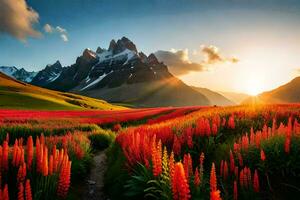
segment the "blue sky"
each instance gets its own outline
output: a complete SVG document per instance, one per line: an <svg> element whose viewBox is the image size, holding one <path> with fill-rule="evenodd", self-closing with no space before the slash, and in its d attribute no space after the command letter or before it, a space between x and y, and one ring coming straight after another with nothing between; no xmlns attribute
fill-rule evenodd
<svg viewBox="0 0 300 200"><path fill-rule="evenodd" d="M257 57L263 61L257 64L265 63L264 70L259 71L261 66L256 69L259 74L276 68L272 65L279 63L286 66L280 67L289 69L285 76L277 82L272 81L267 83L268 86L260 89L269 89L285 82L297 74L292 70L300 66L296 55L300 53L298 48L300 31L300 2L296 0L263 0L172 0L122 0L118 1L114 0L28 0L27 5L33 8L39 15L39 22L33 27L44 35L39 38L28 38L25 43L5 33L0 34L0 65L13 65L31 70L39 70L47 64L60 60L63 65L69 65L75 62L76 57L80 55L85 48L95 49L99 46L107 48L111 39L117 39L125 36L131 39L137 46L139 50L148 54L158 50L189 49L189 59L194 62L201 62L202 56L197 54L193 55L192 51L198 51L201 45L216 45L224 55L236 55L242 62L234 66L219 67L215 70L208 72L196 72L181 77L186 83L208 87L219 90L245 91L247 88L223 84L219 81L211 82L212 77L218 77L225 73L228 77L233 74L235 68L242 69L245 73L252 69L249 63L243 64L245 60ZM43 31L44 24L49 24L54 27L59 26L67 30L68 42L62 41L58 34L48 34ZM255 55L249 56L254 50L266 55ZM277 56L283 56L282 60L275 62ZM273 53L268 52L274 49L274 58L270 57ZM241 78L234 78L236 82ZM237 75L242 76L242 71Z"/></svg>

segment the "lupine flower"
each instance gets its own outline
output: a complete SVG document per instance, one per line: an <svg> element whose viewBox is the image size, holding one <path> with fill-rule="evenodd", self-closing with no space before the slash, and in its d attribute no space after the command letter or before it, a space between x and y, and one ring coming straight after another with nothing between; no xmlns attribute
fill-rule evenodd
<svg viewBox="0 0 300 200"><path fill-rule="evenodd" d="M290 151L290 137L286 137L284 147L284 151L287 153L291 152Z"/></svg>
<svg viewBox="0 0 300 200"><path fill-rule="evenodd" d="M162 158L160 157L162 157L161 153L162 155L161 148L161 144L160 140L156 146L156 142L154 141L152 145L152 159L153 171L153 175L156 176L160 175L162 172Z"/></svg>
<svg viewBox="0 0 300 200"><path fill-rule="evenodd" d="M30 180L28 179L26 180L25 189L25 194L26 200L32 200L32 193L30 184Z"/></svg>
<svg viewBox="0 0 300 200"><path fill-rule="evenodd" d="M234 189L233 194L233 200L237 200L238 198L238 193L237 182L235 179L234 184L234 185L233 189L234 187L233 191Z"/></svg>
<svg viewBox="0 0 300 200"><path fill-rule="evenodd" d="M33 149L33 141L32 136L29 136L28 140L27 138L27 165L29 170L31 170L32 163L33 157L33 152L34 154Z"/></svg>
<svg viewBox="0 0 300 200"><path fill-rule="evenodd" d="M174 175L175 162L174 158L174 154L172 151L169 159L169 170L170 178L170 182L172 182Z"/></svg>
<svg viewBox="0 0 300 200"><path fill-rule="evenodd" d="M218 190L217 189L217 181L215 168L215 164L213 162L212 165L210 175L210 188L211 192L214 191Z"/></svg>
<svg viewBox="0 0 300 200"><path fill-rule="evenodd" d="M174 172L174 176L172 180L172 187L173 199L176 200L186 200L190 199L190 191L189 187L185 174L182 163L181 164L180 162L175 164Z"/></svg>
<svg viewBox="0 0 300 200"><path fill-rule="evenodd" d="M194 183L195 187L198 187L201 183L199 172L198 167L196 167L194 175Z"/></svg>
<svg viewBox="0 0 300 200"><path fill-rule="evenodd" d="M230 151L230 169L231 173L233 173L235 169L235 163L233 154L231 150Z"/></svg>
<svg viewBox="0 0 300 200"><path fill-rule="evenodd" d="M228 120L228 128L233 129L235 129L235 124L234 117L235 116L231 115Z"/></svg>
<svg viewBox="0 0 300 200"><path fill-rule="evenodd" d="M225 160L223 168L223 176L225 180L227 179L228 175L228 165L226 160Z"/></svg>
<svg viewBox="0 0 300 200"><path fill-rule="evenodd" d="M262 161L265 161L266 159L266 157L263 149L261 149L260 156Z"/></svg>
<svg viewBox="0 0 300 200"><path fill-rule="evenodd" d="M68 160L68 158L65 158L62 164L61 172L60 173L59 178L57 191L57 195L62 198L64 198L66 197L70 186L71 168L71 161Z"/></svg>
<svg viewBox="0 0 300 200"><path fill-rule="evenodd" d="M5 200L9 200L8 186L9 185L5 184L2 195L2 199Z"/></svg>
<svg viewBox="0 0 300 200"><path fill-rule="evenodd" d="M220 191L218 190L214 190L216 191L212 191L210 194L210 200L222 200L222 198L220 196Z"/></svg>
<svg viewBox="0 0 300 200"><path fill-rule="evenodd" d="M43 176L47 176L48 174L48 151L47 147L44 147L43 153L43 157L42 172Z"/></svg>
<svg viewBox="0 0 300 200"><path fill-rule="evenodd" d="M19 183L18 192L18 200L24 200L24 188L23 183Z"/></svg>
<svg viewBox="0 0 300 200"><path fill-rule="evenodd" d="M254 175L253 184L253 188L255 192L259 192L260 188L259 183L259 179L258 175L257 170L255 170Z"/></svg>
<svg viewBox="0 0 300 200"><path fill-rule="evenodd" d="M164 181L169 182L169 160L167 150L165 146L164 148L162 160L162 177Z"/></svg>
<svg viewBox="0 0 300 200"><path fill-rule="evenodd" d="M19 166L17 177L17 182L19 183L23 183L25 179L26 175L26 165L24 162L23 164Z"/></svg>
<svg viewBox="0 0 300 200"><path fill-rule="evenodd" d="M192 170L192 159L189 153L184 155L183 163L185 174L188 181L191 174L192 176L193 171Z"/></svg>

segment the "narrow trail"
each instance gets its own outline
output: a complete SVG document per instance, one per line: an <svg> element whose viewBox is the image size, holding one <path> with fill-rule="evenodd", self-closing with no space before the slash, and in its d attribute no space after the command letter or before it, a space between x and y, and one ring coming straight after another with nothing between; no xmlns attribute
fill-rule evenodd
<svg viewBox="0 0 300 200"><path fill-rule="evenodd" d="M89 175L86 180L86 185L85 194L83 199L86 200L104 200L108 199L105 195L103 189L104 191L104 175L107 168L107 158L104 150L96 153L93 159L94 161L94 165L91 170Z"/></svg>

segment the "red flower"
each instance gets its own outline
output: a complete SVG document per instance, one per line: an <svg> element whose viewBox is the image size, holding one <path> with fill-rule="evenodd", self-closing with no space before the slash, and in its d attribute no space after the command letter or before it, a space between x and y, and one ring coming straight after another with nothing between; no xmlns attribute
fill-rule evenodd
<svg viewBox="0 0 300 200"><path fill-rule="evenodd" d="M24 188L23 183L20 183L18 189L18 200L24 200Z"/></svg>
<svg viewBox="0 0 300 200"><path fill-rule="evenodd" d="M253 188L255 192L259 192L260 191L259 180L258 174L256 169L254 173Z"/></svg>
<svg viewBox="0 0 300 200"><path fill-rule="evenodd" d="M183 163L185 174L188 181L191 174L192 175L193 170L192 167L192 159L189 153L184 155Z"/></svg>
<svg viewBox="0 0 300 200"><path fill-rule="evenodd" d="M31 190L30 181L29 179L26 180L25 189L25 194L26 200L32 200L32 194Z"/></svg>
<svg viewBox="0 0 300 200"><path fill-rule="evenodd" d="M261 149L260 156L262 161L265 161L266 159L265 153L264 153L263 149Z"/></svg>
<svg viewBox="0 0 300 200"><path fill-rule="evenodd" d="M70 186L71 168L71 161L68 160L67 156L65 156L66 158L65 157L62 164L61 171L59 177L57 192L58 197L63 198L65 198L66 197Z"/></svg>
<svg viewBox="0 0 300 200"><path fill-rule="evenodd" d="M23 183L25 181L26 173L26 165L24 162L22 165L21 164L18 170L17 179L18 184L19 183Z"/></svg>
<svg viewBox="0 0 300 200"><path fill-rule="evenodd" d="M194 177L194 183L195 187L198 187L199 186L201 182L199 173L198 166L195 170Z"/></svg>
<svg viewBox="0 0 300 200"><path fill-rule="evenodd" d="M228 175L228 165L226 160L225 160L223 168L223 176L225 180L227 179Z"/></svg>
<svg viewBox="0 0 300 200"><path fill-rule="evenodd" d="M8 186L9 185L5 184L2 195L2 199L5 200L9 200Z"/></svg>
<svg viewBox="0 0 300 200"><path fill-rule="evenodd" d="M222 198L220 196L220 191L218 190L214 190L216 191L211 191L210 194L210 200L222 200Z"/></svg>
<svg viewBox="0 0 300 200"><path fill-rule="evenodd" d="M217 189L217 181L215 168L215 164L213 162L212 165L210 175L210 188L211 192L216 191Z"/></svg>
<svg viewBox="0 0 300 200"><path fill-rule="evenodd" d="M238 192L237 183L235 179L234 184L234 188L233 195L234 193L233 198L235 200L239 199L238 198Z"/></svg>
<svg viewBox="0 0 300 200"><path fill-rule="evenodd" d="M174 172L174 176L172 180L172 187L173 199L176 200L186 200L190 199L190 191L188 183L186 178L182 163L181 164L180 162L175 164Z"/></svg>
<svg viewBox="0 0 300 200"><path fill-rule="evenodd" d="M174 175L175 162L174 158L174 154L172 151L169 159L169 168L170 178L170 182L172 182Z"/></svg>
<svg viewBox="0 0 300 200"><path fill-rule="evenodd" d="M290 137L286 137L284 147L284 151L287 153L291 152L290 151Z"/></svg>
<svg viewBox="0 0 300 200"><path fill-rule="evenodd" d="M230 169L231 173L233 173L235 169L235 163L233 154L231 150L230 151Z"/></svg>
<svg viewBox="0 0 300 200"><path fill-rule="evenodd" d="M160 140L156 146L156 143L154 139L152 146L152 159L153 171L153 175L156 176L160 175L162 172L162 151L161 142Z"/></svg>
<svg viewBox="0 0 300 200"><path fill-rule="evenodd" d="M33 157L33 152L34 154L33 147L34 149L33 145L33 141L32 136L28 136L30 137L27 139L27 165L29 170L31 169Z"/></svg>

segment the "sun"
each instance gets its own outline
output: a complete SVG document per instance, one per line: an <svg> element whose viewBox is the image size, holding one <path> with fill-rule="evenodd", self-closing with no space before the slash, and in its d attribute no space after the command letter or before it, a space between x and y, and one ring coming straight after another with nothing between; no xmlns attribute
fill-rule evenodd
<svg viewBox="0 0 300 200"><path fill-rule="evenodd" d="M263 82L258 79L252 78L254 79L248 79L250 80L246 81L245 88L245 92L250 95L252 96L256 96L262 92L264 91L263 86Z"/></svg>

